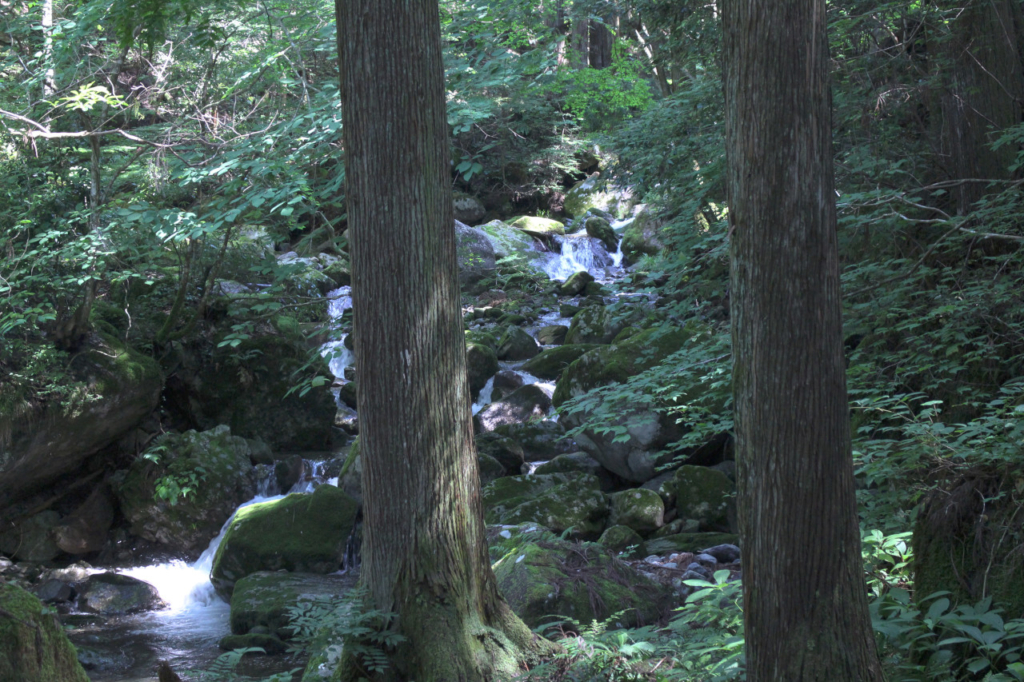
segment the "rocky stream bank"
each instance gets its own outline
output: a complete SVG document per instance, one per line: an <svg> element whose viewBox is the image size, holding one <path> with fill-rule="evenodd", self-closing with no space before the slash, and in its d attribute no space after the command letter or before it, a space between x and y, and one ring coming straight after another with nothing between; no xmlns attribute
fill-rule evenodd
<svg viewBox="0 0 1024 682"><path fill-rule="evenodd" d="M254 677L296 669L295 680L329 680L338 654L329 632L320 633L301 654L294 645L305 635L294 617L310 604L330 603L351 588L358 571L361 491L348 273L342 257L278 251L276 260L293 268L291 287L309 296L323 296L329 325L279 315L236 344L222 343L231 327L221 311L261 283L223 279L202 331L152 357L126 344L125 322L114 307L98 307L93 334L72 367L89 381L94 398L71 415L42 410L29 419L0 419L0 616L0 678L46 682L154 679L159 660L182 672L208 667L222 650L259 646L267 655L246 657L242 673ZM623 193L598 191L590 180L569 192L566 223L533 216L457 227L469 377L491 557L502 590L512 607L532 628L555 615L585 623L617 614L625 627L664 620L691 589L683 582L725 569L739 578L741 557L735 533L733 468L728 437L719 433L690 448L675 447L687 429L665 414L669 402L638 405L595 425L600 403L573 400L654 367L708 330L704 321L666 319L655 296L630 290L621 280L629 264L662 248L656 224ZM288 395L294 371L308 361L311 337L335 379L332 388ZM255 233L232 247L240 251L274 249ZM464 197L460 217L474 224L485 216ZM725 401L709 389L694 386L689 397Z"/></svg>

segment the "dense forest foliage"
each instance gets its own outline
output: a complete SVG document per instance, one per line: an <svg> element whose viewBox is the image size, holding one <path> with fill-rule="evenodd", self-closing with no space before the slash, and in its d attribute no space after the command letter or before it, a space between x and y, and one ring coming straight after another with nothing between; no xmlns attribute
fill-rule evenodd
<svg viewBox="0 0 1024 682"><path fill-rule="evenodd" d="M335 6L317 0L245 2L0 1L0 442L32 420L78 414L98 398L96 385L74 369L75 354L96 347L125 363L152 357L169 377L197 356L220 358L223 373L260 377L259 338L269 333L300 340L310 351L280 366L293 396L312 396L333 381L318 348L329 335L322 294L350 281ZM865 562L879 642L894 679L1024 680L1024 610L1020 464L1024 447L1024 195L1021 190L1024 19L1019 1L830 0L828 7L833 90L833 131L849 391ZM488 220L530 215L572 220L582 214L569 205L581 180L643 209L648 236L633 249L623 290L656 295L660 325L701 325L679 352L628 377L563 401L560 410L578 432L625 433L616 416L639 405L650 406L688 428L665 451L682 456L730 431L729 238L726 196L720 17L716 4L661 0L442 0L441 5L452 160L451 181L457 196L478 199ZM737 589L722 578L705 585L669 629L615 630L613 623L583 624L561 659L535 674L561 679L733 679L742 673ZM492 283L521 303L547 286L523 262L506 257ZM170 378L161 399L163 428L184 430L202 423ZM964 539L948 569L925 568L945 535ZM171 476L160 490L171 498L202 480ZM609 305L611 315L630 315L625 301Z"/></svg>

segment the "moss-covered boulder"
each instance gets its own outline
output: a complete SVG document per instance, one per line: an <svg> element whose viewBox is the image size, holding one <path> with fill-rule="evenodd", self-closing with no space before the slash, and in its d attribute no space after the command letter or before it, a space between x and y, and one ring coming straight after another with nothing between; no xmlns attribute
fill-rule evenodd
<svg viewBox="0 0 1024 682"><path fill-rule="evenodd" d="M278 266L277 277L283 282L287 292L301 296L314 296L326 294L338 286L335 280L323 271L323 265L319 259L314 257L301 257L295 252L288 252L277 256ZM228 291L227 294L244 293L248 292L240 292Z"/></svg>
<svg viewBox="0 0 1024 682"><path fill-rule="evenodd" d="M497 354L498 359L511 361L526 360L535 356L541 351L535 339L522 329L513 325L507 325L498 341Z"/></svg>
<svg viewBox="0 0 1024 682"><path fill-rule="evenodd" d="M680 552L700 553L702 550L724 544L739 545L739 535L724 533L701 533L682 533L645 540L646 550L651 554L663 555Z"/></svg>
<svg viewBox="0 0 1024 682"><path fill-rule="evenodd" d="M562 283L558 286L557 293L561 296L575 296L581 293L591 283L595 281L593 276L588 272L584 270L572 274Z"/></svg>
<svg viewBox="0 0 1024 682"><path fill-rule="evenodd" d="M520 367L522 371L543 379L552 380L558 379L566 368L585 353L601 346L597 344L573 344L560 346L543 350Z"/></svg>
<svg viewBox="0 0 1024 682"><path fill-rule="evenodd" d="M497 479L506 475L507 473L501 463L491 456L484 454L478 454L478 464L481 486L484 486Z"/></svg>
<svg viewBox="0 0 1024 682"><path fill-rule="evenodd" d="M1003 470L980 469L967 473L944 488L932 492L926 497L917 516L912 539L915 598L921 603L936 592L944 591L954 604L972 604L990 595L994 605L1003 608L1003 618L1024 618L1024 558L1020 549L1024 544L1024 530L1020 517L1024 476L1019 467L1007 467Z"/></svg>
<svg viewBox="0 0 1024 682"><path fill-rule="evenodd" d="M525 461L523 448L514 440L495 432L485 432L478 434L475 438L475 443L478 454L491 457L500 463L507 473L517 475L520 471Z"/></svg>
<svg viewBox="0 0 1024 682"><path fill-rule="evenodd" d="M84 612L111 616L134 613L166 607L156 588L152 585L134 577L109 572L90 576L79 589L78 608Z"/></svg>
<svg viewBox="0 0 1024 682"><path fill-rule="evenodd" d="M735 507L735 484L722 472L708 467L685 465L677 470L670 484L675 494L677 511L680 518L693 519L699 522L702 531L729 531L730 524L729 519Z"/></svg>
<svg viewBox="0 0 1024 682"><path fill-rule="evenodd" d="M478 227L490 241L496 257L500 259L514 257L524 260L535 258L537 254L532 237L524 231L510 226L499 220L495 220Z"/></svg>
<svg viewBox="0 0 1024 682"><path fill-rule="evenodd" d="M587 217L585 224L585 230L590 237L600 240L609 252L613 252L617 251L619 239L611 225L606 219L597 216Z"/></svg>
<svg viewBox="0 0 1024 682"><path fill-rule="evenodd" d="M233 435L228 426L219 426L207 431L168 435L160 438L144 457L137 458L115 488L123 514L129 523L133 534L176 550L190 552L204 549L239 505L253 497L256 491L256 473L250 461L250 447L245 439Z"/></svg>
<svg viewBox="0 0 1024 682"><path fill-rule="evenodd" d="M291 494L282 499L250 505L239 510L227 530L214 558L211 581L220 595L230 596L236 582L247 575L261 571L283 570L311 573L333 573L341 567L347 542L354 527L358 506L353 498L335 486L322 485L311 494Z"/></svg>
<svg viewBox="0 0 1024 682"><path fill-rule="evenodd" d="M523 232L533 237L544 240L549 239L555 235L564 235L565 231L563 223L550 219L537 217L524 216L518 218L510 223L510 226Z"/></svg>
<svg viewBox="0 0 1024 682"><path fill-rule="evenodd" d="M568 331L568 327L564 325L548 325L537 330L536 335L536 339L542 345L553 346L558 346L564 343L565 337Z"/></svg>
<svg viewBox="0 0 1024 682"><path fill-rule="evenodd" d="M154 360L126 346L111 336L97 333L89 336L80 350L63 361L71 379L82 382L90 398L64 407L42 407L25 382L9 382L0 389L0 501L0 505L35 492L63 475L73 472L91 456L128 433L156 408L163 385L162 371Z"/></svg>
<svg viewBox="0 0 1024 682"><path fill-rule="evenodd" d="M611 210L618 201L615 193L606 191L598 173L591 176L575 184L565 195L563 209L566 214L573 217L578 217L582 216L592 209L597 209L601 211Z"/></svg>
<svg viewBox="0 0 1024 682"><path fill-rule="evenodd" d="M467 347L467 367L471 392L475 396L485 386L487 382L499 369L498 359L494 350L488 346L471 342Z"/></svg>
<svg viewBox="0 0 1024 682"><path fill-rule="evenodd" d="M642 534L649 534L664 525L664 515L665 511L663 501L657 493L641 488L615 493L609 496L611 511L608 524L626 526Z"/></svg>
<svg viewBox="0 0 1024 682"><path fill-rule="evenodd" d="M493 351L497 350L497 338L489 332L477 329L465 330L465 339L467 346L475 344L485 346Z"/></svg>
<svg viewBox="0 0 1024 682"><path fill-rule="evenodd" d="M30 593L12 584L0 582L0 680L12 682L89 682L86 672L79 663L74 646L70 643L55 614Z"/></svg>
<svg viewBox="0 0 1024 682"><path fill-rule="evenodd" d="M596 539L604 528L608 510L606 496L600 489L600 483L595 476L584 474L549 474L544 476L515 476L499 479L484 489L485 518L488 523L510 525L533 522L557 532L572 528L578 537Z"/></svg>
<svg viewBox="0 0 1024 682"><path fill-rule="evenodd" d="M460 288L465 292L475 294L486 289L485 281L493 277L496 271L496 263L495 254L491 243L482 231L459 222L455 221Z"/></svg>
<svg viewBox="0 0 1024 682"><path fill-rule="evenodd" d="M329 449L332 437L332 426L337 407L328 386L316 388L300 396L297 391L286 396L294 384L293 374L309 362L308 347L303 339L283 334L259 334L242 341L237 347L217 346L218 336L210 346L184 348L180 354L170 358L179 368L165 395L165 403L169 411L205 430L223 424L229 425L233 434L251 439L260 438L275 450L312 451ZM328 371L327 360L319 359L324 373Z"/></svg>
<svg viewBox="0 0 1024 682"><path fill-rule="evenodd" d="M639 213L623 232L621 246L626 264L633 264L644 255L654 256L661 252L665 246L661 233L661 221L653 216L647 209Z"/></svg>
<svg viewBox="0 0 1024 682"><path fill-rule="evenodd" d="M597 542L618 555L627 553L627 558L643 557L647 555L646 547L642 537L633 529L624 525L611 525L604 531Z"/></svg>
<svg viewBox="0 0 1024 682"><path fill-rule="evenodd" d="M574 315L568 332L565 339L565 344L609 344L626 327L637 323L648 315L648 311L641 306L636 306L620 310L611 310L603 306L587 306Z"/></svg>
<svg viewBox="0 0 1024 682"><path fill-rule="evenodd" d="M525 544L500 559L494 566L499 588L513 610L530 628L570 618L582 624L604 620L623 610L619 626L628 627L654 623L671 608L673 601L669 590L645 577L599 545L551 541Z"/></svg>
<svg viewBox="0 0 1024 682"><path fill-rule="evenodd" d="M290 625L289 609L304 601L314 601L334 598L339 599L354 584L354 577L347 575L325 575L306 573L270 572L264 571L251 574L237 581L230 600L231 609L230 620L231 632L236 635L248 634L254 630L286 640L290 639L295 633Z"/></svg>

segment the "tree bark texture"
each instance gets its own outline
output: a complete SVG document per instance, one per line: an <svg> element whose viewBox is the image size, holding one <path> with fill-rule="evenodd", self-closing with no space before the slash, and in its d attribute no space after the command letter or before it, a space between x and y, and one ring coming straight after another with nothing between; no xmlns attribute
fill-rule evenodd
<svg viewBox="0 0 1024 682"><path fill-rule="evenodd" d="M393 665L382 679L446 682L509 679L551 644L536 638L512 612L496 587L486 546L472 423L459 295L438 0L340 0L338 30L344 32L341 59L347 194L352 265L356 367L359 378L360 449L363 462L364 530L361 577L377 609L397 613L395 627L406 640L390 655ZM356 679L363 674L353 665L347 674Z"/></svg>
<svg viewBox="0 0 1024 682"><path fill-rule="evenodd" d="M854 491L843 347L833 177L825 0L725 0L723 7L727 155L732 267L731 296L739 523L744 555L744 593L748 681L809 682L882 681L882 675L869 620Z"/></svg>
<svg viewBox="0 0 1024 682"><path fill-rule="evenodd" d="M956 179L1006 179L1018 150L1015 145L1006 145L995 151L989 146L1004 130L1021 122L1021 104L1024 92L1020 46L1022 26L1021 6L1018 0L967 0L956 3L944 2L954 14L950 22L951 35L945 49L951 62L949 66L950 80L942 99L943 125L941 146L950 159L950 169ZM957 188L958 211L965 214L987 189L983 183L965 183Z"/></svg>

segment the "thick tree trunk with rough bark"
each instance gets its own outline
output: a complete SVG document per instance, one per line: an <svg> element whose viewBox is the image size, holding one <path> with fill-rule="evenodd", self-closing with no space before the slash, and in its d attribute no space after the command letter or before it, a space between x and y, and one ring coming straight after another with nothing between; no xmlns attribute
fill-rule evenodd
<svg viewBox="0 0 1024 682"><path fill-rule="evenodd" d="M342 0L337 6L342 50L342 87L347 194L353 277L353 301L364 506L361 579L376 609L397 613L394 628L406 639L390 656L393 665L381 679L447 682L508 679L552 645L533 636L499 594L488 558L473 435L458 282L438 4L436 0ZM345 679L364 676L350 657Z"/></svg>
<svg viewBox="0 0 1024 682"><path fill-rule="evenodd" d="M949 167L955 179L1007 179L1018 150L1014 144L992 149L990 143L1008 128L1021 122L1021 106L1024 90L1020 47L1022 24L1020 0L971 0L955 3L947 1L943 4L956 13L950 22L951 36L945 46L950 62L948 87L942 98L943 123L942 146L950 161ZM958 186L956 196L959 211L964 214L986 190L985 183L969 182Z"/></svg>
<svg viewBox="0 0 1024 682"><path fill-rule="evenodd" d="M748 678L749 682L881 682L882 676L868 615L855 502L842 336L830 116L829 63L824 0L727 0L723 4L729 203L732 260L731 297L740 530L744 554L744 593Z"/></svg>

